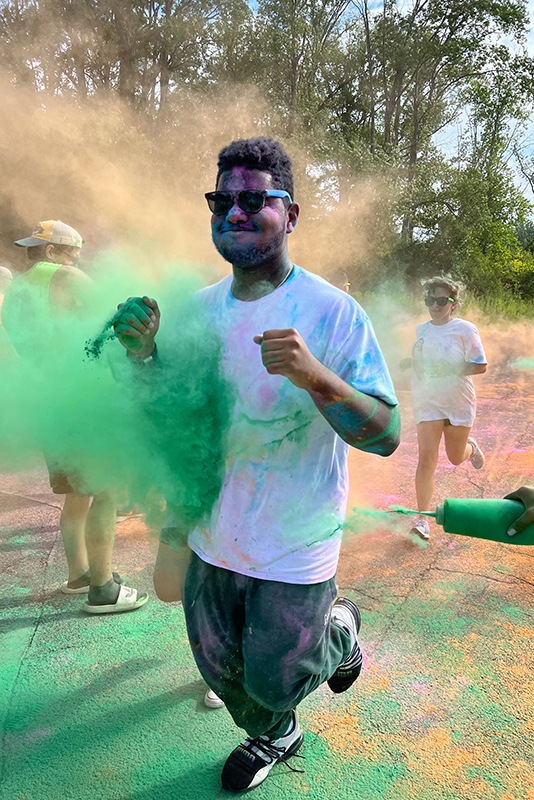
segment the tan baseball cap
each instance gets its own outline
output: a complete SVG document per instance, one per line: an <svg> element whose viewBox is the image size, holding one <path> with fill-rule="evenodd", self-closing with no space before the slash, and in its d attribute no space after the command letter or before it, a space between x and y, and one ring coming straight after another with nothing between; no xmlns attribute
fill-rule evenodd
<svg viewBox="0 0 534 800"><path fill-rule="evenodd" d="M49 221L40 222L32 232L31 236L14 242L16 246L23 247L31 247L40 245L44 243L59 244L74 247L81 247L83 243L82 237L75 229L59 220L47 220Z"/></svg>

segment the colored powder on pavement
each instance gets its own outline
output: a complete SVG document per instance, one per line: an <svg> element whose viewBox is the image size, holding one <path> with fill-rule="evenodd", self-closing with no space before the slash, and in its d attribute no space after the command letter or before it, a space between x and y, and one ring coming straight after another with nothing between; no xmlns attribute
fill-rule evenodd
<svg viewBox="0 0 534 800"><path fill-rule="evenodd" d="M305 724L330 747L324 758L358 765L358 789L361 796L377 798L394 793L396 797L437 797L432 788L445 782L448 791L440 797L488 797L488 788L502 793L507 785L529 786L530 770L522 772L506 748L521 751L523 741L519 732L529 718L524 709L532 707L532 686L528 679L530 628L523 632L509 621L508 610L497 593L509 591L504 585L496 584L488 594L473 592L472 577L430 582L424 598L417 591L397 599L394 628L385 638L377 634L388 615L387 606L379 604L375 614L365 614L367 638L364 642L364 669L355 695L340 702L319 705L310 712ZM353 599L368 598L369 578L358 581L362 591ZM506 780L512 770L518 778L512 785ZM375 769L386 783L374 783ZM471 791L475 781L480 783L481 793Z"/></svg>

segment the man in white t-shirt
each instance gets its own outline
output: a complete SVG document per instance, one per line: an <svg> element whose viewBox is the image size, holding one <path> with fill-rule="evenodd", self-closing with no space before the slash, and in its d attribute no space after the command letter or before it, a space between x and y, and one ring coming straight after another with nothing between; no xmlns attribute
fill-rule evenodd
<svg viewBox="0 0 534 800"><path fill-rule="evenodd" d="M221 344L221 375L232 399L221 490L209 515L188 534L189 560L182 596L190 642L199 670L212 690L223 699L236 724L245 729L249 737L230 754L222 773L223 788L237 793L262 783L274 764L295 754L304 740L295 709L304 697L326 680L334 692L346 691L361 672L362 656L358 641L360 614L353 602L336 596L335 578L348 491L347 461L348 445L387 457L399 442L399 416L392 384L370 323L362 308L346 293L290 262L286 240L296 225L300 207L293 201L292 161L277 142L261 137L233 142L219 154L216 190L205 195L212 213L212 239L218 251L232 266L232 274L195 295ZM156 301L146 297L127 301L116 331L132 359L156 381L173 357L162 341L156 354L154 338L160 323ZM154 581L159 598L168 601L179 599L185 554L169 544L174 540L163 530Z"/></svg>

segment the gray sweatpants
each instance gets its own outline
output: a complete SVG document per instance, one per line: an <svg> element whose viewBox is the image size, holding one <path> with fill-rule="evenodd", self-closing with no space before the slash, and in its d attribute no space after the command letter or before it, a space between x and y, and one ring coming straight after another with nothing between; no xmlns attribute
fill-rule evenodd
<svg viewBox="0 0 534 800"><path fill-rule="evenodd" d="M336 594L334 578L322 583L307 585L282 583L249 577L208 564L193 553L185 580L183 603L189 639L198 668L207 684L223 699L236 724L253 737L263 734L275 737L284 733L291 723L291 711L310 693L331 676L350 653L350 636L344 629L330 621L331 606Z"/></svg>

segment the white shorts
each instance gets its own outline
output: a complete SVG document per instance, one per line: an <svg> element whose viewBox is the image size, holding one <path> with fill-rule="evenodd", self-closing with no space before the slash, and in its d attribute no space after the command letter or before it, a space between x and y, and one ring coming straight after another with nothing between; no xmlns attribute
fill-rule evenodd
<svg viewBox="0 0 534 800"><path fill-rule="evenodd" d="M414 408L414 415L415 423L440 420L449 420L450 424L454 426L463 426L471 428L474 424L476 413L476 405L466 404L459 404L452 408L445 405L438 404L431 401L423 401L420 406Z"/></svg>

